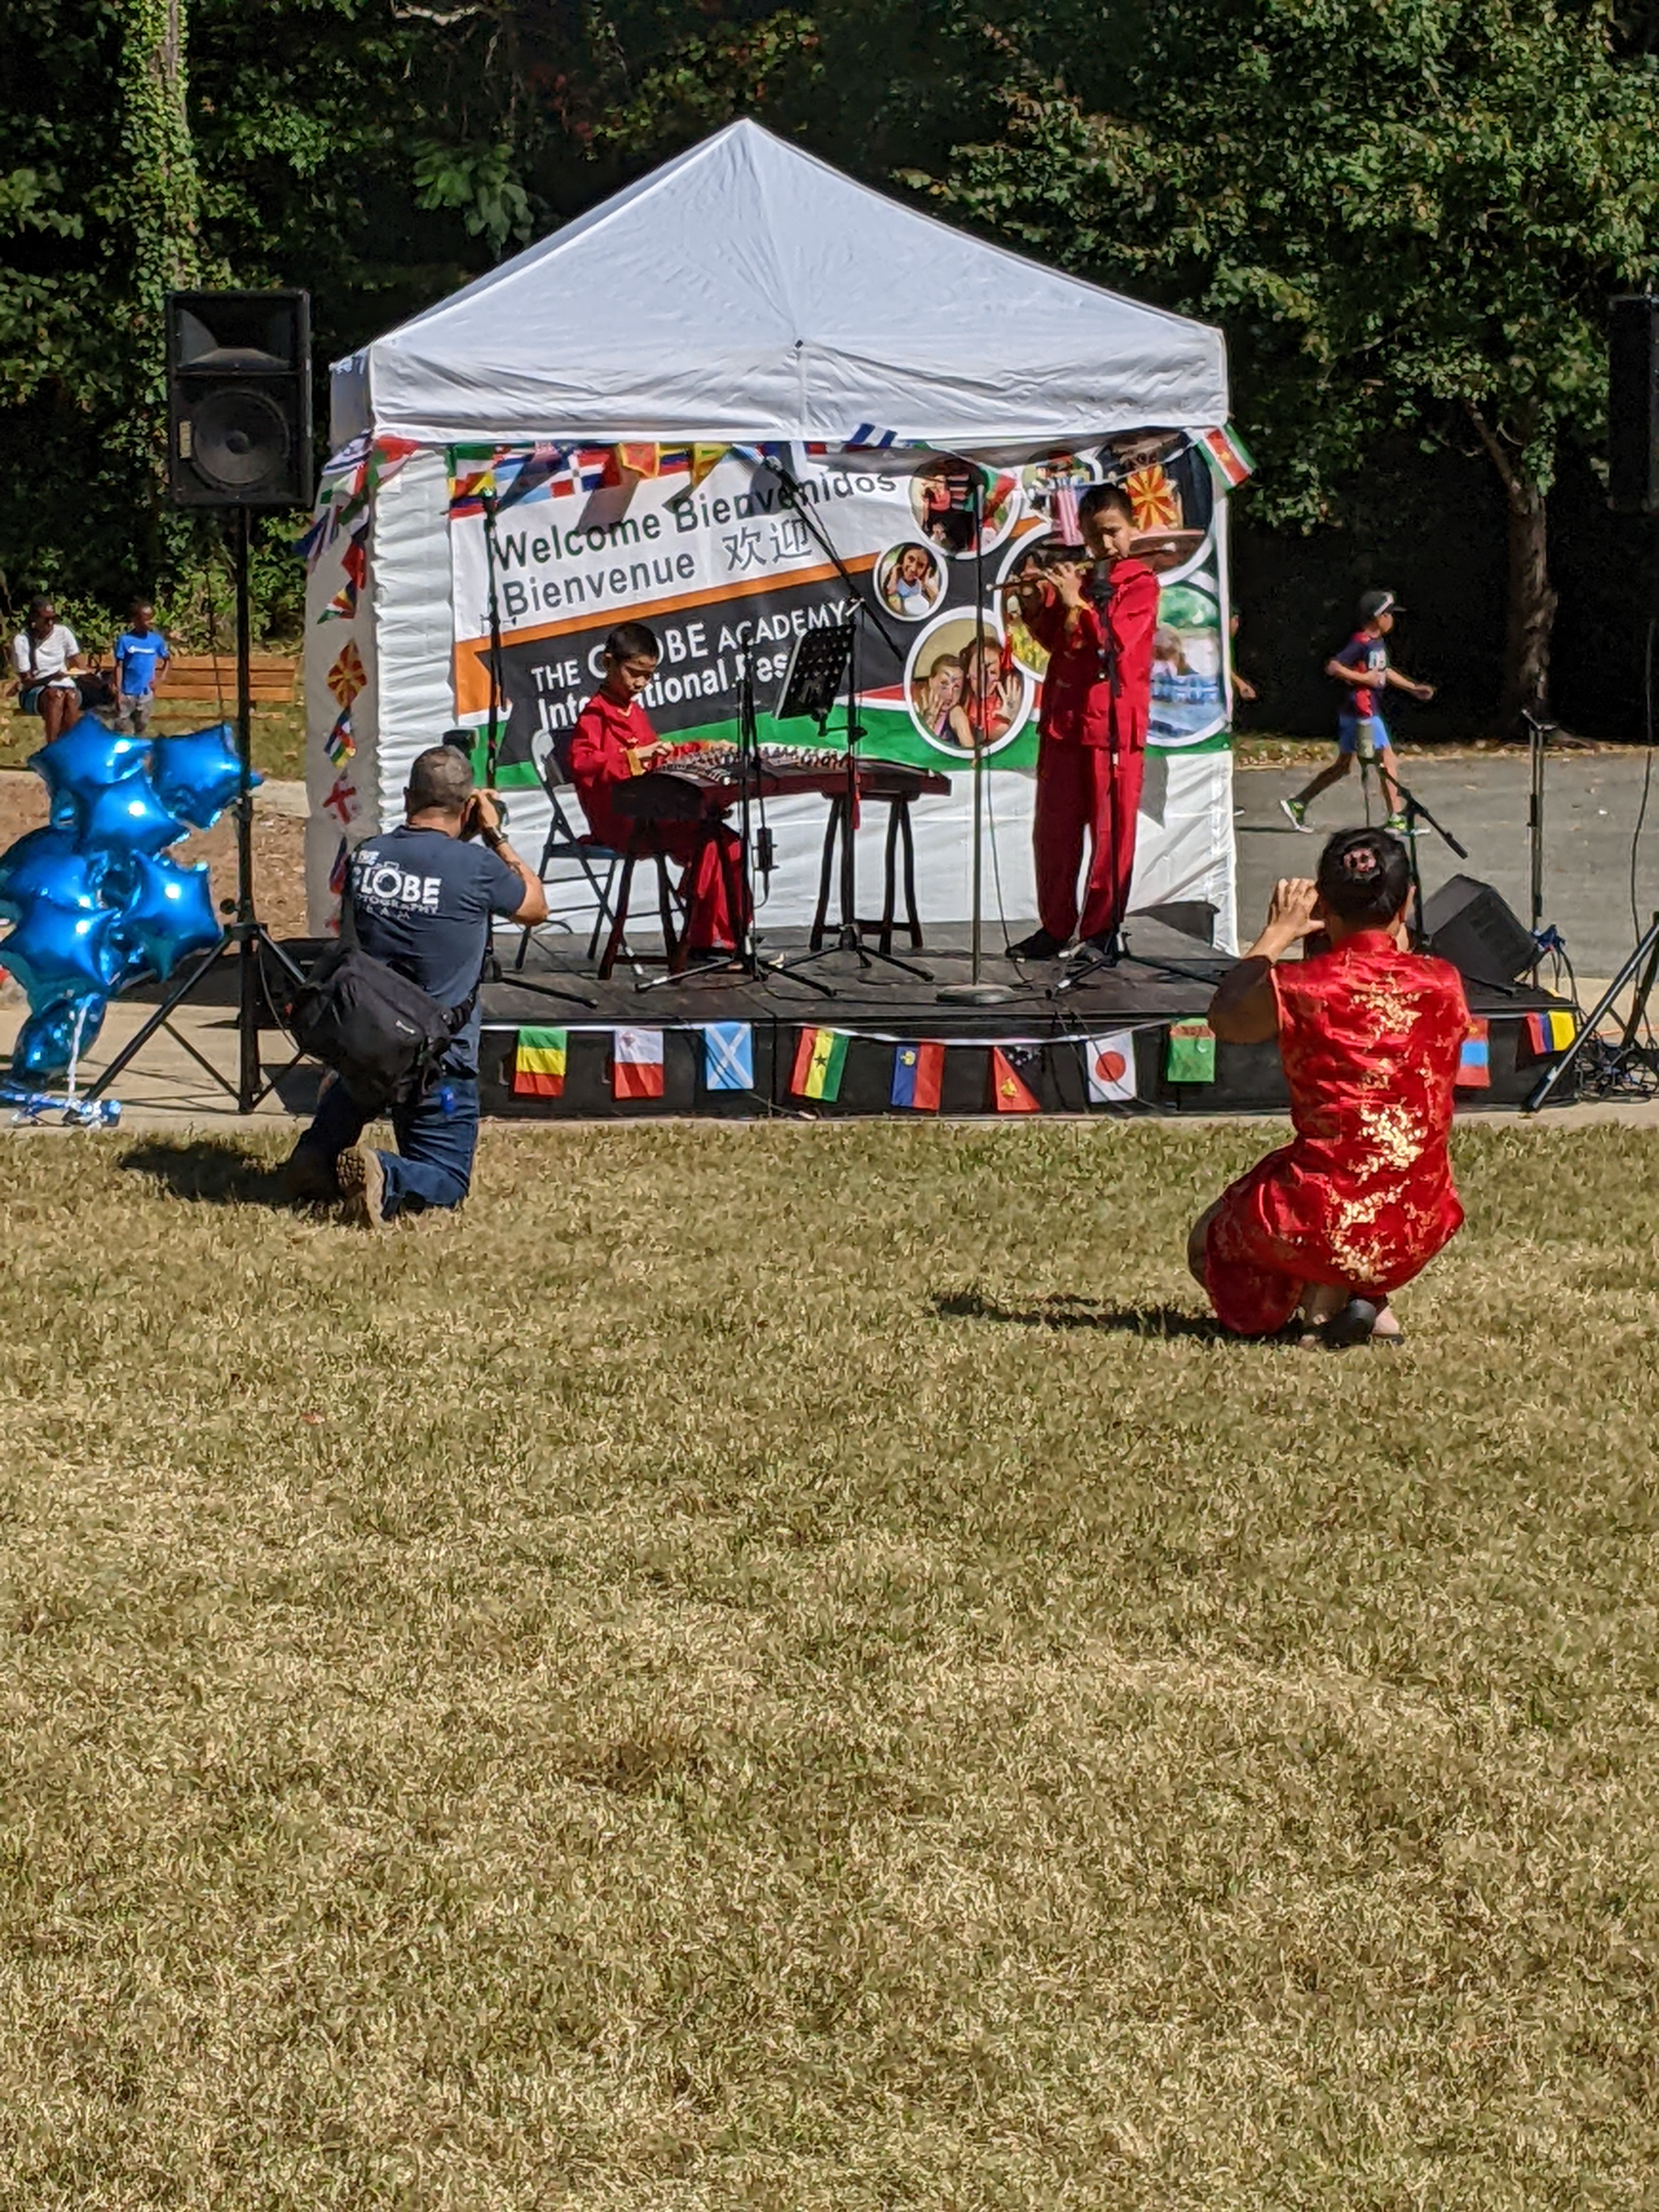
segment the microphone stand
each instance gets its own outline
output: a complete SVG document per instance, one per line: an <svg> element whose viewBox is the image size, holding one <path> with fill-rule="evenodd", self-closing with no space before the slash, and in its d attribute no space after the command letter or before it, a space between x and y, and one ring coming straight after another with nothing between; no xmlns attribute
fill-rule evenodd
<svg viewBox="0 0 1659 2212"><path fill-rule="evenodd" d="M770 973L793 975L835 952L854 952L863 969L878 962L921 980L932 981L931 971L866 945L857 924L854 835L858 810L858 740L866 733L858 719L857 641L848 657L847 726L846 789L839 804L844 808L840 881L842 922L832 944L768 964ZM850 613L873 625L902 669L904 652L872 605L865 597L787 464L773 453L761 453L755 458L776 476L784 491L785 501L827 557L848 592Z"/></svg>
<svg viewBox="0 0 1659 2212"><path fill-rule="evenodd" d="M1123 928L1124 914L1115 912L1121 873L1119 709L1122 700L1120 648L1110 611L1115 592L1109 574L1101 577L1097 565L1089 596L1101 620L1100 672L1109 687L1109 766L1110 793L1109 826L1109 854L1115 911L1114 923L1106 944L1088 958L1077 962L1052 989L1056 999L1104 970L1114 969L1127 957L1128 948Z"/></svg>
<svg viewBox="0 0 1659 2212"><path fill-rule="evenodd" d="M939 1002L983 1005L1004 1003L1018 995L1013 987L982 977L982 863L985 757L988 715L984 687L988 650L985 616L984 539L984 473L981 467L963 456L952 456L965 461L969 471L970 509L974 530L975 602L975 652L977 702L969 694L968 703L969 725L974 738L973 783L973 842L971 865L970 975L965 982L944 985L935 994Z"/></svg>

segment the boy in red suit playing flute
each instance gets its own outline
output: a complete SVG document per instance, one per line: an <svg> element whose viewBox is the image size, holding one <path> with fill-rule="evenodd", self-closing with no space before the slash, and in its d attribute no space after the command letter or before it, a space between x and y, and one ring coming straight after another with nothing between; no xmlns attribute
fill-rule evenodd
<svg viewBox="0 0 1659 2212"><path fill-rule="evenodd" d="M605 679L575 722L567 756L568 772L594 840L614 849L643 854L661 852L687 866L679 889L686 902L686 944L692 953L731 952L737 944L725 884L727 868L738 882L739 842L726 824L642 824L623 813L614 804L616 786L649 770L677 749L657 738L639 699L654 676L660 653L656 635L644 623L625 623L611 631L605 644Z"/></svg>
<svg viewBox="0 0 1659 2212"><path fill-rule="evenodd" d="M1096 486L1079 501L1079 514L1089 562L1063 559L1014 583L1025 629L1051 655L1042 690L1034 837L1040 928L1010 949L1015 958L1053 959L1063 953L1076 931L1091 951L1109 949L1128 906L1150 707L1152 651L1158 604L1158 578L1130 552L1136 531L1129 500L1118 486ZM1090 851L1080 915L1078 889L1086 836ZM1098 579L1109 585L1109 596L1098 605Z"/></svg>

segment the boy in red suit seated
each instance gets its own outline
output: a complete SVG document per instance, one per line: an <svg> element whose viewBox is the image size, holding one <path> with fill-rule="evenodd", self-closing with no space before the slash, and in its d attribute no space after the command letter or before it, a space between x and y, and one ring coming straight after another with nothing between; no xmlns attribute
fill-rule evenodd
<svg viewBox="0 0 1659 2212"><path fill-rule="evenodd" d="M660 852L686 865L680 889L687 905L686 944L693 953L730 952L737 946L726 890L726 872L740 884L740 845L725 823L642 825L617 809L613 794L617 785L647 771L675 750L658 738L639 700L655 674L660 651L655 634L645 623L626 623L615 629L605 640L604 681L576 720L566 757L568 771L594 841L618 850L643 856Z"/></svg>
<svg viewBox="0 0 1659 2212"><path fill-rule="evenodd" d="M1109 950L1128 906L1150 708L1152 652L1160 590L1155 574L1130 553L1136 530L1127 495L1116 486L1096 486L1079 501L1079 514L1089 561L1059 559L1045 573L1028 574L1017 583L1021 620L1050 657L1042 688L1034 837L1040 929L1010 949L1015 958L1048 959L1060 956L1077 930L1090 951ZM1086 836L1091 848L1080 917L1077 891ZM1097 563L1111 592L1104 607L1094 604ZM1115 648L1116 684L1111 682L1108 646Z"/></svg>
<svg viewBox="0 0 1659 2212"><path fill-rule="evenodd" d="M1298 1310L1334 1345L1399 1335L1389 1299L1449 1243L1464 1218L1453 1182L1448 1143L1461 1049L1471 1026L1460 975L1449 963L1405 949L1410 863L1400 842L1382 830L1340 832L1323 849L1316 883L1286 879L1277 884L1266 926L1248 954L1224 976L1208 1012L1216 1036L1231 1043L1279 1042L1297 1137L1232 1184L1193 1226L1188 1261L1226 1330L1248 1336L1274 1333ZM1329 948L1295 962L1285 957L1315 930L1325 933Z"/></svg>

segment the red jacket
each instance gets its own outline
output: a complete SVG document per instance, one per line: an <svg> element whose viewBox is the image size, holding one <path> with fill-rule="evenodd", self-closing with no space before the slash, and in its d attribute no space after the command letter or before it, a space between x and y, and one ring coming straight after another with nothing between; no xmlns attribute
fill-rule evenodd
<svg viewBox="0 0 1659 2212"><path fill-rule="evenodd" d="M633 753L656 742L647 715L635 701L625 707L600 691L587 701L574 726L567 755L569 774L592 836L602 844L625 848L639 826L613 807L611 787L637 774Z"/></svg>
<svg viewBox="0 0 1659 2212"><path fill-rule="evenodd" d="M1106 749L1112 743L1112 691L1101 672L1102 616L1086 602L1071 624L1066 607L1051 587L1046 587L1043 606L1024 620L1032 637L1051 654L1042 690L1040 731L1045 740ZM1118 650L1118 747L1138 751L1145 748L1149 719L1153 639L1158 620L1159 590L1157 576L1143 563L1132 558L1117 562L1111 572L1114 593L1108 614Z"/></svg>

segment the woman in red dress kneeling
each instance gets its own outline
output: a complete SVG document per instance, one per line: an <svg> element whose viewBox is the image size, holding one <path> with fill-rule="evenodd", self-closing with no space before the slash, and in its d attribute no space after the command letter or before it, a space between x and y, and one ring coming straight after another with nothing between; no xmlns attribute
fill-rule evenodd
<svg viewBox="0 0 1659 2212"><path fill-rule="evenodd" d="M1281 880L1262 934L1218 988L1208 1017L1218 1038L1239 1044L1279 1040L1297 1137L1231 1185L1193 1226L1188 1260L1225 1329L1260 1336L1280 1330L1298 1310L1334 1344L1399 1336L1389 1300L1449 1242L1464 1218L1452 1181L1448 1142L1462 1042L1471 1027L1460 975L1449 963L1405 950L1410 870L1402 844L1383 831L1352 830L1333 837L1322 854L1317 881ZM1329 947L1292 964L1284 958L1304 937L1322 929Z"/></svg>

